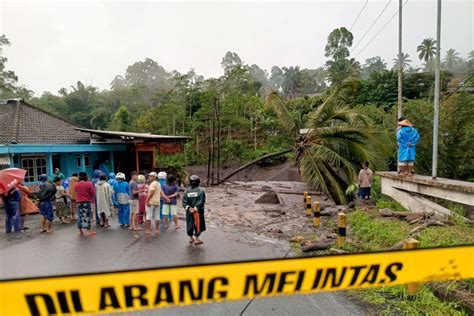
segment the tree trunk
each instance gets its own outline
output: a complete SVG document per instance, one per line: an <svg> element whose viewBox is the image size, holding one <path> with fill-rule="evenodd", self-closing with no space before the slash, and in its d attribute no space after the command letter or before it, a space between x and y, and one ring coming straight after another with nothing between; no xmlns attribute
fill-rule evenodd
<svg viewBox="0 0 474 316"><path fill-rule="evenodd" d="M229 174L221 180L219 181L225 181L234 175L243 170L259 162L268 158L269 158L282 155L292 151L293 149L294 148L290 148L278 152L267 154L252 161L236 169Z"/></svg>
<svg viewBox="0 0 474 316"><path fill-rule="evenodd" d="M334 243L334 241L318 241L320 242L315 242L301 247L302 252L306 252L318 250L324 250L330 248Z"/></svg>

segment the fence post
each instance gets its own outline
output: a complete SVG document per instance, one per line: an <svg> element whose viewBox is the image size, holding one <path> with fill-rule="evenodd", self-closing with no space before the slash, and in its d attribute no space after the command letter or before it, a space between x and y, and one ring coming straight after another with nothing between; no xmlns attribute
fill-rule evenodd
<svg viewBox="0 0 474 316"><path fill-rule="evenodd" d="M404 250L415 249L419 248L420 242L417 240L413 238L408 238L410 239L405 240L403 244L403 248ZM417 294L420 290L422 286L418 283L410 283L405 286L409 295Z"/></svg>
<svg viewBox="0 0 474 316"><path fill-rule="evenodd" d="M304 210L306 210L306 203L308 194L305 190L304 195Z"/></svg>
<svg viewBox="0 0 474 316"><path fill-rule="evenodd" d="M306 198L306 216L311 216L312 210L312 202L311 204L312 199L311 196L308 195Z"/></svg>
<svg viewBox="0 0 474 316"><path fill-rule="evenodd" d="M338 235L337 244L338 248L343 248L345 244L346 238L346 214L341 212L339 212L337 217Z"/></svg>
<svg viewBox="0 0 474 316"><path fill-rule="evenodd" d="M313 207L313 222L314 226L319 227L320 225L320 203L317 201L315 201Z"/></svg>

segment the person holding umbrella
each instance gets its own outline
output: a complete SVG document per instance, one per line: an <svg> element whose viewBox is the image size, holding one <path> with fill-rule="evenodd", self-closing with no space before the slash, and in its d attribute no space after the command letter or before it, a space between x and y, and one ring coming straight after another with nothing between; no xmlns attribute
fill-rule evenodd
<svg viewBox="0 0 474 316"><path fill-rule="evenodd" d="M3 200L3 203L6 214L6 219L5 228L7 233L11 233L12 229L16 232L21 232L22 228L21 215L20 208L21 194L17 187L23 180L26 174L26 170L15 168L8 168L0 171L0 194Z"/></svg>

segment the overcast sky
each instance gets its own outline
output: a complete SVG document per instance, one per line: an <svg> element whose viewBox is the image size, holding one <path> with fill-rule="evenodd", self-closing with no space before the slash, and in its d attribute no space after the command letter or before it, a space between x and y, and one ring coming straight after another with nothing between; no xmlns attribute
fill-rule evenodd
<svg viewBox="0 0 474 316"><path fill-rule="evenodd" d="M223 73L219 63L227 50L237 52L244 62L269 69L274 65L284 66L297 65L308 68L317 68L325 63L324 49L328 34L335 28L342 26L350 27L367 0L282 2L257 1L235 2L221 1L217 2L99 1L12 1L0 0L0 34L5 34L13 44L3 52L9 58L7 68L15 71L21 83L40 94L44 91L56 92L62 87L68 87L78 80L105 89L110 87L110 82L116 75L124 73L128 65L148 57L153 59L169 70L188 71L191 67L206 77L216 77ZM454 47L464 58L473 49L474 33L474 0L443 0L442 29L442 52ZM403 50L409 54L412 60L419 64L415 48L423 39L436 36L436 1L408 0L403 12L404 26ZM354 57L398 10L398 0L370 0L353 30L355 46L384 7L390 3L380 18L353 53ZM391 66L397 51L398 35L398 25L396 17L357 58L361 62L370 57L380 55Z"/></svg>

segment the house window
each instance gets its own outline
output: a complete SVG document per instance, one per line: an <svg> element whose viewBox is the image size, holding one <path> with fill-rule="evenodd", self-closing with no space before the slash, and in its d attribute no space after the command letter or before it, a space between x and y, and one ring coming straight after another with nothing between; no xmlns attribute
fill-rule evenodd
<svg viewBox="0 0 474 316"><path fill-rule="evenodd" d="M22 169L26 170L27 172L25 178L25 182L30 182L37 181L38 176L42 174L47 174L47 164L46 157L37 157L34 156L30 157L22 157L21 160Z"/></svg>
<svg viewBox="0 0 474 316"><path fill-rule="evenodd" d="M86 169L88 167L90 167L90 154L85 154L84 157L85 165ZM77 168L81 168L81 158L80 154L76 154L76 166Z"/></svg>

